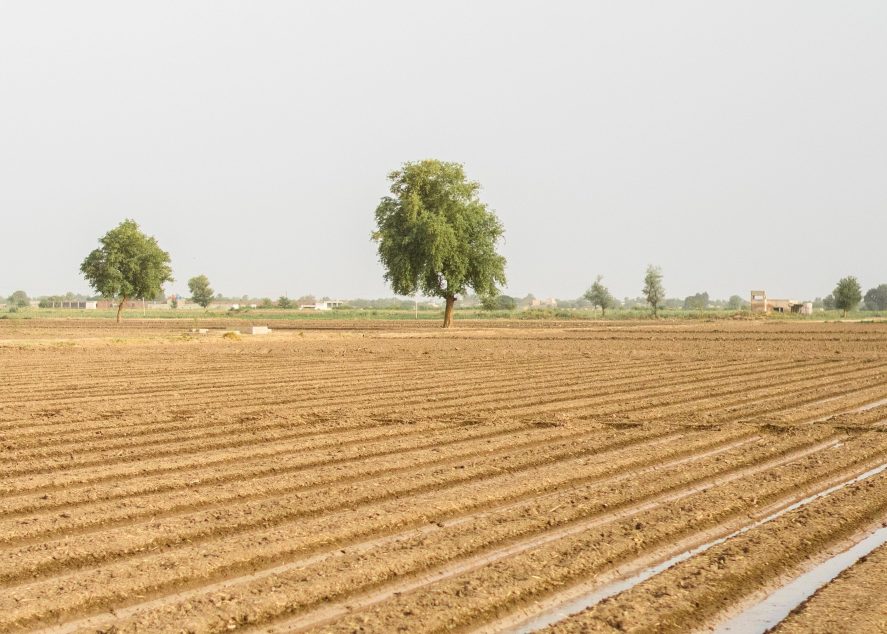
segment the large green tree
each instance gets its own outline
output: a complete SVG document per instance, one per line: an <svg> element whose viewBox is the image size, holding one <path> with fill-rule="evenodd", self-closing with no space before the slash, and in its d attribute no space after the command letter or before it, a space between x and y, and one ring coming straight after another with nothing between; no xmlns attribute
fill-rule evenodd
<svg viewBox="0 0 887 634"><path fill-rule="evenodd" d="M841 279L836 286L833 293L836 308L843 311L843 316L846 316L847 311L855 309L859 304L862 299L861 287L857 279L853 276L848 276Z"/></svg>
<svg viewBox="0 0 887 634"><path fill-rule="evenodd" d="M658 311L665 297L665 290L662 282L663 276L660 268L649 264L647 268L644 280L644 286L642 292L647 302L651 307L654 317L658 317Z"/></svg>
<svg viewBox="0 0 887 634"><path fill-rule="evenodd" d="M385 279L390 282L395 293L402 295L422 294L445 299L444 328L451 326L455 300L470 288L479 295L490 297L498 295L497 285L505 285L505 258L495 250L504 230L499 218L477 196L481 185L467 179L462 164L433 160L406 163L399 169L389 174L391 196L383 197L375 212L376 228L371 237L377 242L379 258L385 269Z"/></svg>
<svg viewBox="0 0 887 634"><path fill-rule="evenodd" d="M202 274L197 276L193 277L188 280L188 287L191 294L191 300L206 310L210 304L214 299L214 290L211 288L209 278Z"/></svg>
<svg viewBox="0 0 887 634"><path fill-rule="evenodd" d="M128 299L152 299L160 295L164 283L173 281L169 254L158 246L156 239L143 233L135 221L128 218L106 233L99 241L101 246L90 253L81 264L81 272L93 288L104 297L118 301L117 322L119 322L124 304Z"/></svg>
<svg viewBox="0 0 887 634"><path fill-rule="evenodd" d="M615 306L615 299L607 288L602 282L603 276L599 274L590 288L584 293L583 297L591 303L593 307L600 307L602 311L602 316L605 316L607 309Z"/></svg>
<svg viewBox="0 0 887 634"><path fill-rule="evenodd" d="M887 310L887 284L880 284L879 286L869 289L866 293L864 297L865 304L867 309L873 311L883 311Z"/></svg>

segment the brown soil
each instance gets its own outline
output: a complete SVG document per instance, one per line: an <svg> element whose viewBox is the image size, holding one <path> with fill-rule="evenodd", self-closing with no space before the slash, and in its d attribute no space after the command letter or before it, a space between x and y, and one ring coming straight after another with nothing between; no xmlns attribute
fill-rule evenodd
<svg viewBox="0 0 887 634"><path fill-rule="evenodd" d="M882 546L859 561L818 592L773 630L774 634L821 634L837 632L851 632L863 634L875 634L887 631L887 546Z"/></svg>
<svg viewBox="0 0 887 634"><path fill-rule="evenodd" d="M877 465L887 453L887 353L887 325L766 322L561 324L461 323L447 333L425 324L281 322L271 336L222 340L224 321L199 323L214 329L207 337L188 336L194 324L133 320L119 327L89 320L0 321L0 476L0 629L229 631L240 627L377 631L475 628L493 624L645 558L664 556L681 545L728 533L768 509L783 506ZM596 608L619 604L622 612L687 625L713 619L756 587L827 547L880 509L884 477L816 502L825 511L799 524L799 545L774 560L771 549L749 551L755 581L706 579L704 590L688 588L687 606L699 596L717 609L709 612L634 600L651 583L670 583L670 570ZM708 571L714 549L683 563ZM769 535L781 525L775 521L746 534Z"/></svg>

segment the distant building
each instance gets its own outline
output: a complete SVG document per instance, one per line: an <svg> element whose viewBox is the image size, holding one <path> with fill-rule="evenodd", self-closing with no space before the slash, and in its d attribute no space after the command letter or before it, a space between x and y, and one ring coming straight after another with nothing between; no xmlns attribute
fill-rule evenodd
<svg viewBox="0 0 887 634"><path fill-rule="evenodd" d="M806 315L812 315L813 311L813 307L812 302L801 302L790 299L776 299L768 298L765 291L761 290L753 290L751 293L750 312L767 313L773 312L780 313L796 313Z"/></svg>
<svg viewBox="0 0 887 634"><path fill-rule="evenodd" d="M299 309L312 310L329 310L341 307L344 303L342 301L334 300L324 300L320 301L317 301L313 304L304 304L299 306Z"/></svg>
<svg viewBox="0 0 887 634"><path fill-rule="evenodd" d="M168 310L172 307L165 301L146 301L138 299L128 300L122 305L124 309ZM98 300L94 306L86 306L85 309L95 309L104 310L117 309L119 304L118 300Z"/></svg>

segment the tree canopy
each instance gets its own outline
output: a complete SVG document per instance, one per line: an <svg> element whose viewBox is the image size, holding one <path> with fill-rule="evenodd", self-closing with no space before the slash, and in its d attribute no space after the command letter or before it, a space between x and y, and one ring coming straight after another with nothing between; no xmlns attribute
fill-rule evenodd
<svg viewBox="0 0 887 634"><path fill-rule="evenodd" d="M862 299L861 287L857 279L853 276L848 276L840 279L833 292L835 307L843 311L843 315L846 316L847 311L855 309L859 304Z"/></svg>
<svg viewBox="0 0 887 634"><path fill-rule="evenodd" d="M490 297L498 296L498 285L505 285L505 259L495 249L505 230L496 215L479 198L480 184L467 179L462 164L433 160L406 163L388 176L391 195L383 197L375 212L376 228L371 237L377 242L379 258L385 269L385 278L398 295L412 295L416 293L443 298L447 301L443 327L451 326L454 301L470 288L479 295Z"/></svg>
<svg viewBox="0 0 887 634"><path fill-rule="evenodd" d="M608 308L612 308L615 305L616 301L606 286L602 284L603 275L598 275L595 281L589 289L584 293L583 297L591 303L593 307L600 307L602 311L602 315L605 315Z"/></svg>
<svg viewBox="0 0 887 634"><path fill-rule="evenodd" d="M188 287L191 294L191 300L206 310L214 298L214 290L210 287L210 282L207 276L202 274L188 279Z"/></svg>
<svg viewBox="0 0 887 634"><path fill-rule="evenodd" d="M119 323L124 304L129 299L152 299L161 294L164 283L173 281L169 254L159 247L155 238L145 235L134 220L128 219L106 233L99 241L101 246L93 251L84 259L80 269L89 284L104 297L119 300L117 318Z"/></svg>
<svg viewBox="0 0 887 634"><path fill-rule="evenodd" d="M710 300L709 294L707 292L703 292L688 296L684 299L683 306L684 310L703 310L708 307Z"/></svg>
<svg viewBox="0 0 887 634"><path fill-rule="evenodd" d="M658 316L658 310L664 300L665 294L664 286L662 282L663 276L660 268L649 264L647 268L642 291L644 297L649 305L651 306L654 317Z"/></svg>
<svg viewBox="0 0 887 634"><path fill-rule="evenodd" d="M29 306L30 300L26 292L22 290L15 290L7 299L7 305L11 308L21 308Z"/></svg>
<svg viewBox="0 0 887 634"><path fill-rule="evenodd" d="M875 311L883 311L887 310L887 284L880 284L880 285L867 291L864 297L865 306L868 310Z"/></svg>
<svg viewBox="0 0 887 634"><path fill-rule="evenodd" d="M514 310L517 306L517 301L515 298L505 295L500 295L493 297L487 296L481 297L481 305L484 310Z"/></svg>

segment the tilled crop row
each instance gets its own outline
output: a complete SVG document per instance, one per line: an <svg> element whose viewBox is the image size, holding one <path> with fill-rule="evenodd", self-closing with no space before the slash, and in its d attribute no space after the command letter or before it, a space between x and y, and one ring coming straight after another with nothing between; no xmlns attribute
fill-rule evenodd
<svg viewBox="0 0 887 634"><path fill-rule="evenodd" d="M26 456L20 459L14 468L0 469L0 474L7 478L22 473L58 472L100 464L107 465L119 462L126 462L135 456L143 459L174 454L180 456L189 452L203 452L214 449L232 448L245 444L252 444L258 441L271 442L279 438L297 438L302 432L293 432L284 420L265 425L260 424L255 428L246 427L245 437L230 438L222 434L215 440L188 440L173 446L161 444L147 455L136 447L117 451L110 456L99 455L91 457L88 452L82 456L63 455L55 454L44 459L32 459L29 463ZM675 386L687 383L661 381L668 387L643 388L603 395L590 400L598 404L610 402L622 403L631 396L638 396L637 392L670 394L672 399L684 391L674 390ZM697 390L702 390L703 396L695 396L694 399L711 398L712 392L718 392L706 385L702 380L694 379L689 383ZM621 408L607 409L601 406L595 410L601 414L611 415L620 412ZM642 400L640 408L658 406L662 402ZM747 383L745 388L730 387L729 393L749 391ZM695 400L684 398L678 400L686 410L686 405ZM760 388L772 393L773 389L771 380L769 386ZM764 398L755 391L754 398Z"/></svg>
<svg viewBox="0 0 887 634"><path fill-rule="evenodd" d="M123 505L115 500L103 501L73 507L61 515L54 509L45 513L29 513L26 518L14 517L0 525L0 543L42 537L56 531L71 532L93 525L102 525L141 516L162 517L165 513L213 504L229 510L234 500L271 500L291 495L298 496L300 491L318 489L325 491L334 483L344 487L373 486L380 477L395 480L410 477L401 484L414 485L416 476L427 473L433 481L440 482L439 473L453 473L461 478L465 469L514 468L537 464L543 458L599 451L646 441L658 437L675 437L679 433L673 430L645 430L632 435L622 431L593 428L585 431L572 429L561 433L547 434L531 431L505 436L499 444L486 452L470 443L455 443L449 456L434 442L424 443L425 451L406 463L403 459L404 448L390 447L383 454L376 468L349 457L334 461L335 449L328 454L308 455L298 477L272 475L266 480L241 478L248 481L239 486L226 481L216 485L203 486L192 480L175 492L148 493Z"/></svg>
<svg viewBox="0 0 887 634"><path fill-rule="evenodd" d="M310 540L323 540L330 530L334 536L333 526L327 523L328 531L312 530L313 526L298 522L280 528L272 533L263 530L265 537L254 535L233 542L229 540L212 546L206 542L192 544L194 535L176 552L165 551L164 554L143 556L136 562L107 566L97 570L86 570L83 574L95 578L96 588L107 584L106 579L114 578L113 593L123 592L149 595L151 588L131 588L124 581L126 576L134 577L133 570L139 571L134 580L139 583L145 583L146 579L150 579L156 593L159 585L164 577L179 578L178 585L196 577L204 582L218 576L232 573L231 564L225 569L225 557L220 553L231 552L227 557L241 557L240 569L250 570L254 568L261 552L269 553L284 548L286 555L291 557L294 551L310 551L305 546L299 547L297 535L303 535ZM525 503L538 510L532 512L524 508L512 508L507 514L491 513L482 514L483 522L478 525L476 517L469 526L463 521L448 527L444 526L438 531L443 535L460 535L466 533L484 532L488 528L502 524L507 516L522 520L528 517L536 518L535 523L543 532L551 529L550 519L555 513L563 518L556 524L562 524L587 514L586 504L594 504L598 498L593 484L589 483L591 491L573 487L567 498L559 500L560 496L539 498L538 492ZM808 436L800 436L780 447L761 442L753 452L747 447L739 448L726 452L719 461L718 456L700 462L701 473L694 478L691 470L678 465L659 473L651 470L647 478L648 495L673 488L683 482L697 480L707 474L713 474L764 461L768 455L772 457L791 452L793 447L798 451L805 445L811 448L806 451L815 453L822 450L822 443ZM638 495L634 483L626 490L627 476L644 463L635 458L633 463L623 461L623 469L616 472L622 474L621 482L615 482L601 491L598 486L599 495L604 496L603 490L607 492L606 499L601 498L603 506L597 506L599 511L618 504L618 500L627 496L629 500ZM592 461L584 467L591 470L591 476L599 478L613 473L614 467L619 470L619 460ZM534 472L531 479L523 485L548 481L552 478L564 478L563 469L549 467L540 472ZM15 596L23 592L34 601L41 595L40 584L29 583L10 590ZM697 447L690 443L670 443L672 455L692 454L700 450L698 444L701 439L697 439ZM474 499L470 491L454 490L449 496L449 505ZM418 507L400 496L396 500L400 508L423 509L436 508L440 506L432 501ZM173 561L177 559L200 564L200 569L178 566L172 569L162 564L163 560ZM667 451L651 455L649 449L639 458L647 463L661 461L669 455ZM465 483L467 487L490 493L499 491L500 487L486 487L472 479ZM215 556L208 561L191 556L182 557L183 551L212 552ZM83 586L84 581L77 582L72 578L64 582L73 587ZM378 513L379 521L392 521L387 513ZM145 567L153 559L156 572L151 574ZM556 511L547 517L540 511L544 508L552 509ZM56 577L49 584L50 595L53 582L58 582L66 577ZM511 475L500 476L504 483L514 479ZM426 525L440 520L431 518L423 520ZM321 515L317 521L328 522L330 518ZM574 502L578 500L586 499L585 506ZM350 525L336 521L341 527ZM513 531L506 534L514 538ZM97 594L93 592L89 595L94 598ZM355 504L350 501L345 507ZM434 539L449 539L445 536ZM435 493L433 500L441 494ZM248 549L243 542L251 545ZM0 603L0 612L4 606ZM759 468L753 465L752 470ZM222 524L227 525L223 518Z"/></svg>
<svg viewBox="0 0 887 634"><path fill-rule="evenodd" d="M714 624L879 517L887 478L878 474L887 453L887 329L879 324L822 324L777 321L499 324L444 332L424 324L387 324L363 330L333 322L295 331L298 323L278 323L272 335L225 342L216 331L205 337L182 336L182 324L115 328L6 320L0 324L0 448L0 631L121 631L499 631L557 611L559 607L654 566L662 565L559 627L656 629L659 619L673 630ZM852 586L834 582L835 597L853 597ZM53 341L53 328L61 328L68 341ZM689 557L668 569L673 555Z"/></svg>
<svg viewBox="0 0 887 634"><path fill-rule="evenodd" d="M315 627L320 631L351 631L358 627L382 631L403 623L419 631L436 631L441 628L476 627L511 611L516 611L569 585L594 576L695 535L701 541L710 539L712 535L727 534L748 523L748 515L773 503L788 505L813 488L824 486L830 479L848 477L883 458L883 444L880 450L869 453L862 463L855 459L827 461L815 454L794 462L757 472L719 486L712 486L612 521L589 526L587 530L443 579L430 575L426 583L412 589L398 590L396 583L368 599L365 608L353 599L345 602L353 608L336 614L328 605L310 613L282 620L281 630L299 630ZM261 619L242 614L235 616L243 622L259 624ZM192 621L198 628L205 628L208 622L219 622L216 611L210 621ZM237 601L230 605L236 610Z"/></svg>
<svg viewBox="0 0 887 634"><path fill-rule="evenodd" d="M852 632L860 634L877 634L887 631L887 546L882 546L841 574L800 606L773 630L773 634L821 634L839 632Z"/></svg>
<svg viewBox="0 0 887 634"><path fill-rule="evenodd" d="M484 376L472 376L472 383L479 390L489 393L496 386L505 386L504 392L512 391L521 386L525 388L530 384L539 389L576 380L593 381L599 378L609 381L622 378L633 379L644 377L650 379L659 374L665 375L683 371L699 371L698 364L677 364L673 367L655 370L644 364L627 364L614 368L584 368L574 363L560 367L544 368L538 372L531 371L518 377ZM423 390L430 390L438 398L451 394L458 394L462 389L459 383L445 382L441 383L441 379L421 368L412 370L409 375L400 378L387 375L381 377L376 387L369 385L359 377L351 377L334 386L340 393L344 390L353 402L354 397L363 394L372 394L374 402L384 395L393 394L399 396ZM311 387L308 391L297 391L304 396L299 402L299 410L311 409L319 395L326 398L325 403L332 400L331 386L320 385ZM252 406L292 413L294 409L282 407L280 403L273 404L267 399L251 400L240 398L237 407L244 410ZM126 429L131 426L115 417L108 417L103 424L85 426L87 431ZM190 399L177 410L181 416L204 410L215 401L197 402ZM65 427L58 421L41 425L40 433L45 433L45 427L51 427L55 435L63 432ZM85 427L71 423L69 432L82 433ZM396 383L397 389L379 390L378 385L388 386ZM731 367L735 373L749 364L743 363ZM26 428L18 427L15 434L26 433ZM355 390L355 381L361 382L360 390ZM291 405L288 401L283 401L282 406ZM134 407L130 401L127 407Z"/></svg>
<svg viewBox="0 0 887 634"><path fill-rule="evenodd" d="M887 510L887 471L814 501L800 508L725 541L675 566L628 591L605 601L585 612L556 624L550 631L564 632L615 631L655 629L662 632L684 632L703 623L709 623L741 601L793 569L797 569L820 552L876 521L880 522Z"/></svg>
<svg viewBox="0 0 887 634"><path fill-rule="evenodd" d="M652 380L658 375L648 367L629 367L607 370L605 376L601 376L605 372L585 369L578 370L574 368L569 372L556 374L553 378L543 380L539 377L550 376L551 369L537 375L530 374L506 379L500 378L488 381L480 377L473 377L473 385L487 395L498 393L495 388L503 385L506 392L530 381L535 388L542 390L550 386L577 380L592 381L603 378L611 386L615 379L628 379L628 384L642 377ZM131 430L118 440L106 437L96 438L94 432L108 427L92 428L87 430L77 429L53 442L53 435L60 431L56 428L51 435L44 432L29 445L9 444L7 449L16 449L34 446L44 449L55 444L87 443L90 448L113 442L119 442L131 447L134 437L146 437L151 443L161 439L168 434L176 434L200 428L200 421L192 421L185 424ZM422 380L428 382L415 388L412 383L400 385L398 393L402 396L421 390L427 390L434 381L423 375ZM373 392L372 387L363 386L364 393L353 390L354 377L351 380L338 387L352 390L348 393L353 397L366 393L380 396L385 393ZM434 391L436 397L461 391L461 386L456 385ZM115 433L120 433L128 428L119 425L106 430ZM279 409L280 414L293 414L292 409ZM685 369L679 367L668 370L669 375ZM23 430L16 430L16 440L23 438ZM326 386L321 386L327 396L333 396ZM44 451L41 455L53 455ZM271 409L265 405L264 411ZM729 369L723 373L729 375Z"/></svg>
<svg viewBox="0 0 887 634"><path fill-rule="evenodd" d="M304 562L295 567L259 578L248 576L237 583L153 605L114 622L117 628L162 628L167 621L200 631L222 630L230 625L265 625L283 619L285 628L316 626L347 629L360 626L383 630L410 615L421 615L405 621L421 630L437 629L447 623L468 626L496 614L519 599L512 590L525 579L538 590L557 588L577 574L576 562L591 558L603 566L614 565L614 550L625 549L625 556L635 555L657 542L647 536L654 527L661 540L738 519L750 509L868 460L884 448L875 449L861 447L828 449L844 456L833 464L823 464L820 447L810 453L749 467L729 478L729 466L709 483L690 477L692 484L681 489L679 484L690 476L686 468L673 468L673 481L666 474L644 481L656 491L666 491L661 500L649 499L650 487L637 493L634 486L612 486L604 490L581 491L591 508L548 500L531 511L481 515L465 523L396 540ZM748 494L749 484L763 479L768 483L754 500ZM475 606L469 588L493 595ZM349 620L347 606L361 610L359 619ZM487 583L491 574L500 581ZM734 500L725 506L724 495ZM557 565L549 562L557 552ZM686 527L680 521L691 519ZM545 570L545 577L534 573Z"/></svg>

